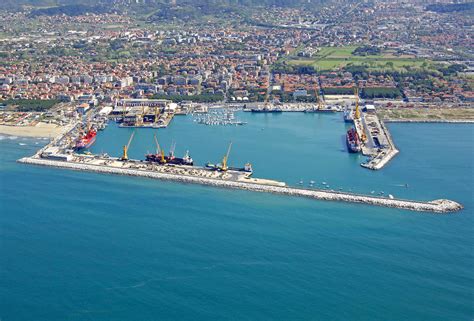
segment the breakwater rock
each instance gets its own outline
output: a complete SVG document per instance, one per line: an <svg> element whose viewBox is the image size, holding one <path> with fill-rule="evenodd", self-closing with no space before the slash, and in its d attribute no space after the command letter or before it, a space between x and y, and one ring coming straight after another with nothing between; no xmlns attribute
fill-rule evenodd
<svg viewBox="0 0 474 321"><path fill-rule="evenodd" d="M22 163L93 172L99 173L114 174L145 177L149 178L205 185L218 187L238 189L259 192L264 192L284 195L304 197L320 200L359 203L370 205L396 208L414 211L441 213L447 213L459 211L463 207L459 203L449 200L438 200L426 202L386 198L347 193L332 191L296 188L284 186L276 186L221 179L216 179L164 173L154 171L137 169L111 167L111 166L87 164L72 162L60 161L45 159L34 157L26 157L17 161Z"/></svg>

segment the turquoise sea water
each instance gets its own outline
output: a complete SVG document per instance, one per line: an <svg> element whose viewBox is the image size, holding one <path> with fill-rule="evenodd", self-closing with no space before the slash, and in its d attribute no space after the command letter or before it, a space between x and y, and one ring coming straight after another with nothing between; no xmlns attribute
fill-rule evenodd
<svg viewBox="0 0 474 321"><path fill-rule="evenodd" d="M307 199L181 184L137 178L104 175L15 164L16 159L33 153L45 140L1 138L0 144L0 320L394 320L471 320L474 316L473 194L474 186L474 127L470 125L416 124L390 124L390 130L401 152L384 170L376 172L365 170L358 165L364 158L346 153L343 142L344 124L338 115L314 115L294 114L272 115L238 114L250 124L240 127L211 127L193 124L191 117L177 117L169 128L157 131L160 141L166 149L175 139L179 155L188 149L197 163L216 162L224 155L229 140L233 141L230 163L240 165L247 161L254 163L255 176L279 179L295 185L300 179L327 183L332 187L366 193L383 191L401 197L429 200L444 197L461 202L466 208L456 215L438 215L358 205L316 201ZM118 155L132 130L112 126L100 133L92 151ZM131 145L130 156L137 159L154 149L153 130L140 129Z"/></svg>

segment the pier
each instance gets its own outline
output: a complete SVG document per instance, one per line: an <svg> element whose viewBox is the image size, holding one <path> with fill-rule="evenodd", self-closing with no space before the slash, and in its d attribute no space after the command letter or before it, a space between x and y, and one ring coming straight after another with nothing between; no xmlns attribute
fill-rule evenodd
<svg viewBox="0 0 474 321"><path fill-rule="evenodd" d="M161 166L138 161L125 162L115 159L92 157L88 160L84 159L55 160L36 156L22 158L17 162L28 164L46 166L99 173L125 175L180 182L244 190L310 198L319 200L344 202L403 209L413 211L439 213L449 213L458 211L463 208L459 203L449 200L443 199L425 202L363 195L316 189L307 189L288 187L285 183L271 180L252 178L247 175L229 172L224 173L218 172L211 172L207 175L199 175L209 171L202 168L197 168L181 166Z"/></svg>
<svg viewBox="0 0 474 321"><path fill-rule="evenodd" d="M361 163L362 167L373 170L377 170L381 169L394 157L399 153L385 124L379 118L375 112L360 112L361 117L357 119L354 119L354 126L359 136L365 138L361 147L362 154L369 157L365 163Z"/></svg>

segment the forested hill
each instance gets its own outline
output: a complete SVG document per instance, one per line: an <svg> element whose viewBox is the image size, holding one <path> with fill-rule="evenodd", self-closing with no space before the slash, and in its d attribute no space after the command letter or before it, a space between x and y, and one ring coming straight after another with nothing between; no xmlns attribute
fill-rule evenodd
<svg viewBox="0 0 474 321"><path fill-rule="evenodd" d="M47 8L65 6L78 6L79 10L81 10L86 6L93 8L106 6L127 7L141 6L145 5L151 8L155 7L158 8L165 6L169 6L173 1L169 0L86 0L0 0L0 8L5 9L16 9L25 6L29 6ZM175 0L176 6L190 6L188 7L214 6L295 6L319 4L322 2L330 2L330 0Z"/></svg>

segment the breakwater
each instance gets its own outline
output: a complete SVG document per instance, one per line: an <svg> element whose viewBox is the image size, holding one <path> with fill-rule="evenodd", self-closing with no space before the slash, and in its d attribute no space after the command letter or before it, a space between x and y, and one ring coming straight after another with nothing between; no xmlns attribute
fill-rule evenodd
<svg viewBox="0 0 474 321"><path fill-rule="evenodd" d="M140 169L120 168L103 165L88 164L73 162L60 161L35 157L26 157L17 161L21 163L55 167L60 168L101 173L144 177L149 178L205 185L219 187L271 193L284 195L305 197L319 200L348 202L353 203L360 203L370 205L403 209L407 210L424 212L445 213L455 212L463 208L461 204L450 200L438 200L426 202L368 196L349 193L311 189L303 189L284 186L277 186L262 184L250 183L243 181L237 181L172 174Z"/></svg>
<svg viewBox="0 0 474 321"><path fill-rule="evenodd" d="M395 118L384 118L383 122L390 123L438 123L459 124L474 124L474 120L470 119L417 119L399 118L401 119Z"/></svg>

